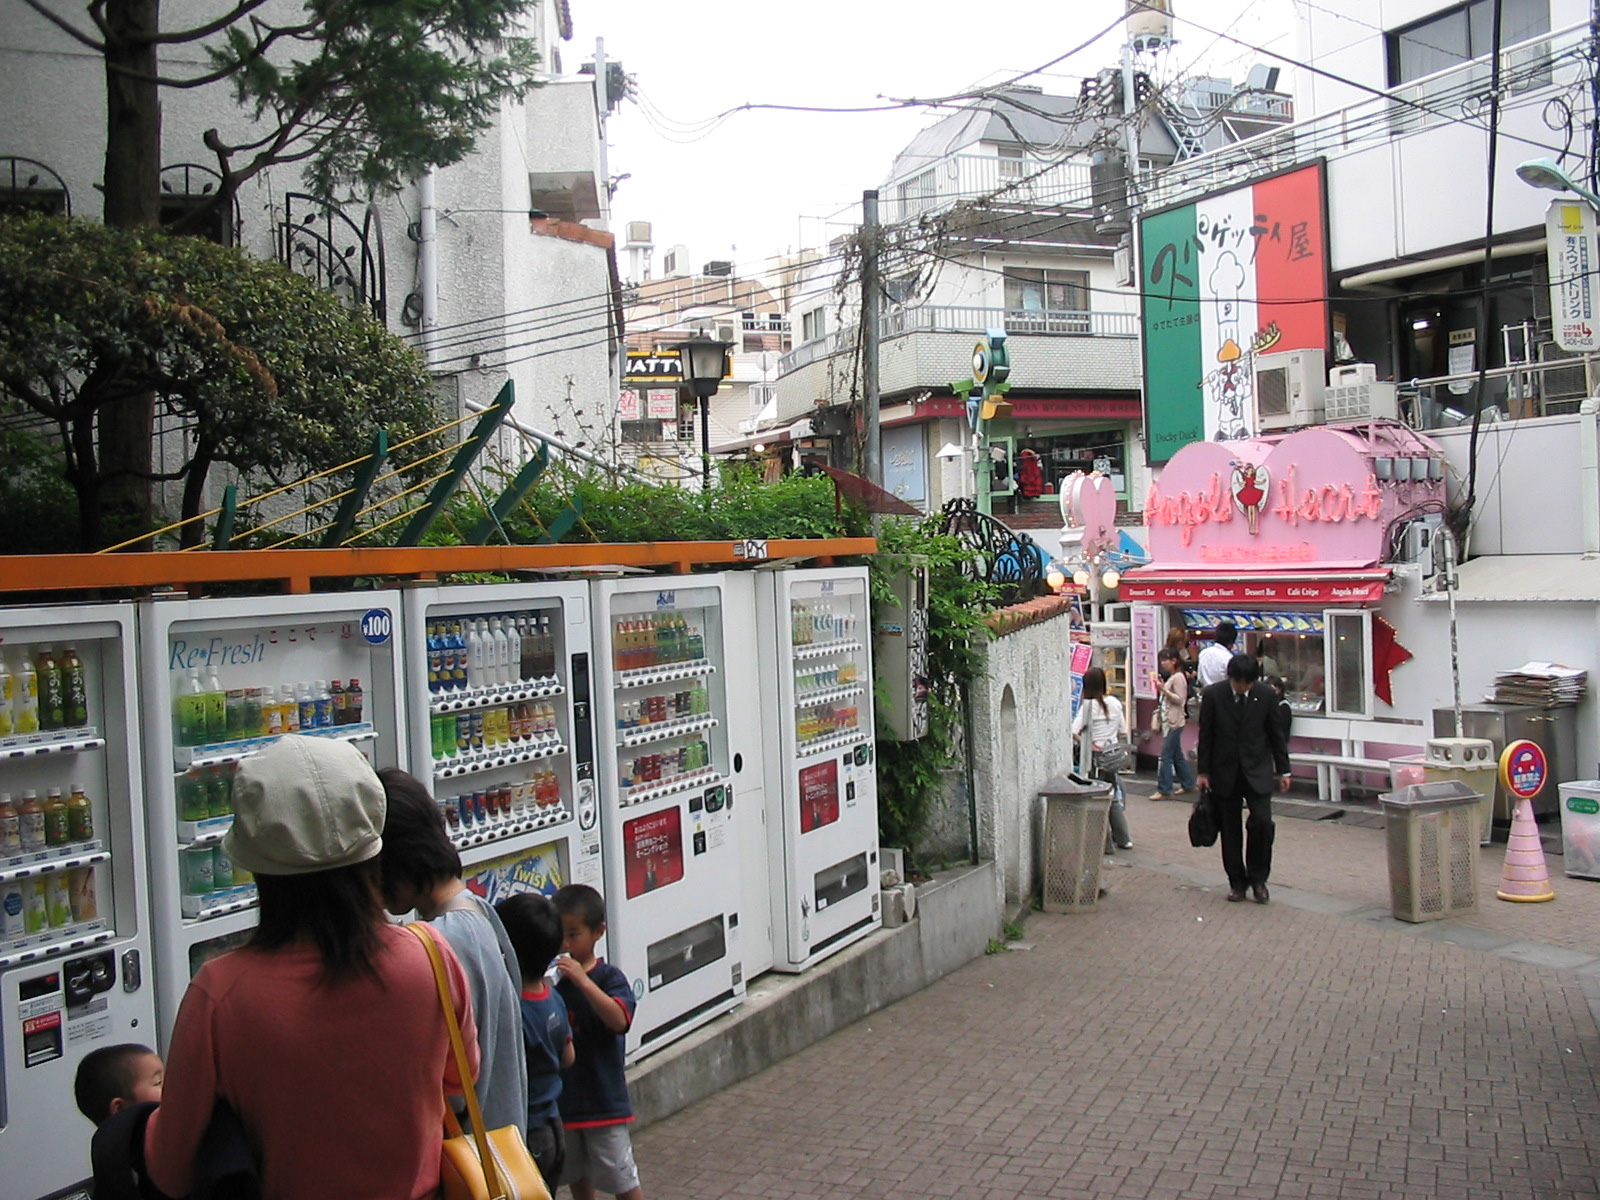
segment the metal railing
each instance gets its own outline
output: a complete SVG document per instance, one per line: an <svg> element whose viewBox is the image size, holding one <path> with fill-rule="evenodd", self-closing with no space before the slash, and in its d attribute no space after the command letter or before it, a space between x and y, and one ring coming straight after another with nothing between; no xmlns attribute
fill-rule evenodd
<svg viewBox="0 0 1600 1200"><path fill-rule="evenodd" d="M1164 206L1324 156L1332 158L1452 120L1481 123L1480 101L1487 84L1488 63L1478 59L1434 74L1358 103L1240 141L1224 148L1140 177L1145 207ZM1512 100L1551 85L1562 87L1584 72L1589 32L1587 25L1576 25L1502 50L1501 84Z"/></svg>
<svg viewBox="0 0 1600 1200"><path fill-rule="evenodd" d="M1002 328L1012 335L1053 335L1133 338L1137 335L1138 317L1135 313L1074 310L1011 309L977 306L920 305L896 307L885 313L881 332L885 338L918 331L980 334L991 328Z"/></svg>
<svg viewBox="0 0 1600 1200"><path fill-rule="evenodd" d="M1038 207L1062 206L1087 211L1090 206L1090 171L1087 161L1071 161L1050 165L1034 158L1004 158L991 154L953 154L890 181L884 188L888 221L902 221L923 213L941 211L957 203L984 198L1001 205L1015 203Z"/></svg>
<svg viewBox="0 0 1600 1200"><path fill-rule="evenodd" d="M1480 406L1488 421L1509 421L1574 413L1595 387L1597 363L1594 356L1575 356L1489 369L1485 374L1483 397L1478 397L1476 372L1415 379L1398 386L1402 416L1416 430L1436 430L1467 424Z"/></svg>

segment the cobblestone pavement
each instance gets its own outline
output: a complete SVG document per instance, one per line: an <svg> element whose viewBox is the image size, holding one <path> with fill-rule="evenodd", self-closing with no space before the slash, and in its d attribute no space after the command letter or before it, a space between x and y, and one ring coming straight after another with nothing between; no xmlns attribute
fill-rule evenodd
<svg viewBox="0 0 1600 1200"><path fill-rule="evenodd" d="M1021 949L987 957L752 1078L639 1133L635 1149L651 1200L940 1197L1231 1198L1545 1200L1600 1197L1600 1102L1595 1075L1600 1048L1591 996L1600 997L1600 884L1566 880L1551 859L1556 902L1523 906L1494 900L1504 846L1483 851L1480 912L1459 920L1408 926L1389 917L1383 831L1328 821L1279 819L1271 905L1229 904L1216 850L1192 850L1183 832L1187 804L1144 800L1134 785L1128 805L1135 849L1109 860L1102 877L1111 890L1091 915L1031 915Z"/></svg>

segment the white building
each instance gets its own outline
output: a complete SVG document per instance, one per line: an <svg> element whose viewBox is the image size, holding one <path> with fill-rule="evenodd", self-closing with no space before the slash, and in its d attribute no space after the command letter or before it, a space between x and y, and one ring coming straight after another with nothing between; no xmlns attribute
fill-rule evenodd
<svg viewBox="0 0 1600 1200"><path fill-rule="evenodd" d="M508 103L469 157L387 196L329 207L306 194L296 166L273 167L242 185L230 214L215 222L206 235L282 261L356 304L369 305L396 332L424 348L445 400L444 412L463 415L493 400L507 379L516 385L515 421L574 443L608 443L614 421L622 311L613 240L607 229L609 186L603 152L603 123L615 96L616 72L577 74L567 62L573 31L568 0L541 0L525 31L542 54L540 84L522 102ZM0 28L0 110L8 115L0 134L0 203L98 218L106 123L103 61L40 15L19 4ZM189 90L163 89L162 211L177 214L215 190L218 179L202 137L213 126L229 137L252 128L224 82ZM215 6L191 0L169 0L162 8L163 29L188 28L216 16ZM163 71L187 77L208 69L199 47L184 45L162 54ZM66 21L83 21L83 5L50 0Z"/></svg>
<svg viewBox="0 0 1600 1200"><path fill-rule="evenodd" d="M1135 506L1145 484L1139 443L1140 391L1137 295L1127 286L1129 211L1124 199L1127 128L1136 127L1138 160L1149 171L1288 119L1293 107L1276 93L1270 105L1219 80L1195 80L1169 92L1147 93L1148 78L1136 73L1140 99L1125 117L1123 74L1112 71L1084 81L1077 96L1050 95L1023 85L1008 87L926 128L897 155L880 195L880 219L887 228L881 349L882 455L885 487L928 512L974 490L972 455L939 458L938 451L970 442L963 401L950 385L969 376L974 345L991 328L1009 334L1011 415L988 422L988 441L1015 464L1024 448L1038 454L1047 495L1014 523L1058 523L1053 489L1068 474L1098 466L1113 478L1122 506ZM837 433L850 423L824 414L860 402L860 313L849 287L843 297L833 286L839 269L856 270L841 241L808 267L792 311L798 345L779 363L778 418L813 433Z"/></svg>

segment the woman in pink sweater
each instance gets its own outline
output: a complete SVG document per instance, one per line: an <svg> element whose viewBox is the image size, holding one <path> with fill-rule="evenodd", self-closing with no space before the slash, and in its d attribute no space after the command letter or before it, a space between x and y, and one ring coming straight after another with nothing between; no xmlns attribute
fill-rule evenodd
<svg viewBox="0 0 1600 1200"><path fill-rule="evenodd" d="M172 1032L163 1102L146 1126L146 1168L162 1192L177 1197L189 1191L196 1153L217 1099L225 1100L239 1116L259 1160L264 1200L421 1200L438 1192L443 1094L461 1089L428 956L412 934L385 922L377 882L385 792L365 758L350 744L289 735L240 764L234 787L235 819L224 844L236 865L255 873L260 896L260 922L247 947L205 964L189 986ZM438 938L472 1070L477 1071L477 1042L465 978L447 943Z"/></svg>

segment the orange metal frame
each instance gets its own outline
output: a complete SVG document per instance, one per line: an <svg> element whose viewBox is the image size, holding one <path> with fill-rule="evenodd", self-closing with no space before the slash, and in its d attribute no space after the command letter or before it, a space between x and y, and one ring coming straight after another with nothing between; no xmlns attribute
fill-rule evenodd
<svg viewBox="0 0 1600 1200"><path fill-rule="evenodd" d="M207 584L276 580L291 594L309 593L313 580L364 577L433 579L446 574L608 566L667 567L686 575L697 565L720 566L786 559L813 559L827 563L838 557L876 553L876 539L865 537L832 539L776 539L765 542L766 559L747 558L744 541L367 548L299 549L186 553L174 552L0 556L0 593L61 591L178 589L203 592Z"/></svg>

